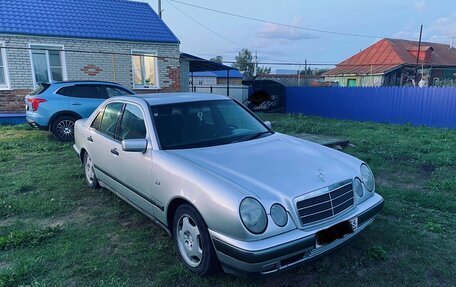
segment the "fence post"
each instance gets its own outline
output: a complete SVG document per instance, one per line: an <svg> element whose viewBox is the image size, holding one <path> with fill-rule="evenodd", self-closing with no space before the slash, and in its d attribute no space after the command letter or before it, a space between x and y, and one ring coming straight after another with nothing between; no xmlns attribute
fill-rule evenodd
<svg viewBox="0 0 456 287"><path fill-rule="evenodd" d="M226 70L227 72L227 96L228 96L230 95L229 91L230 93L229 89L230 91L230 76L229 71L231 70Z"/></svg>

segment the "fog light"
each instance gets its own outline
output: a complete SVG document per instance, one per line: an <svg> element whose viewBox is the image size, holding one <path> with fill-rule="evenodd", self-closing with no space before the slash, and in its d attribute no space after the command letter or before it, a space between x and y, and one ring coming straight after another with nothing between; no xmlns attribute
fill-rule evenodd
<svg viewBox="0 0 456 287"><path fill-rule="evenodd" d="M359 178L355 178L354 181L354 189L357 194L359 197L363 197L364 195L364 188L362 183L360 179Z"/></svg>

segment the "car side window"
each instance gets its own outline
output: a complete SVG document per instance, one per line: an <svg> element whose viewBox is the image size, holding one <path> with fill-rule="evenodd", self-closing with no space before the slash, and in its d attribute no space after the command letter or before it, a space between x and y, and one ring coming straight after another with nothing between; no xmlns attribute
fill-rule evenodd
<svg viewBox="0 0 456 287"><path fill-rule="evenodd" d="M83 98L107 99L108 97L107 90L106 92L106 87L102 85L98 85L94 84L95 85L87 84L83 84L79 85L75 85L72 90L71 95L72 97Z"/></svg>
<svg viewBox="0 0 456 287"><path fill-rule="evenodd" d="M73 87L74 86L66 86L68 87L63 87L59 89L56 93L60 95L67 96L71 96L72 91Z"/></svg>
<svg viewBox="0 0 456 287"><path fill-rule="evenodd" d="M113 103L109 104L105 107L100 126L99 131L111 137L114 137L116 130L117 123L120 116L123 105L123 103Z"/></svg>
<svg viewBox="0 0 456 287"><path fill-rule="evenodd" d="M118 96L124 96L132 94L126 90L123 89L118 87L112 86L106 86L106 90L109 98L111 97Z"/></svg>
<svg viewBox="0 0 456 287"><path fill-rule="evenodd" d="M101 129L100 128L101 123L104 111L104 107L103 109L101 109L93 121L91 125L91 127L97 130Z"/></svg>
<svg viewBox="0 0 456 287"><path fill-rule="evenodd" d="M144 116L142 110L138 106L131 104L127 104L124 110L120 124L118 136L121 140L126 139L144 139L146 136L146 129L144 120Z"/></svg>

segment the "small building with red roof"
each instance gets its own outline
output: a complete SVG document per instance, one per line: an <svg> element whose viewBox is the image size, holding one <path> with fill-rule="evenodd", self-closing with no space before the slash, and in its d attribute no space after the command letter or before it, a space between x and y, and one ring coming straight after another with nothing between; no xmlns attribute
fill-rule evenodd
<svg viewBox="0 0 456 287"><path fill-rule="evenodd" d="M422 78L426 86L441 85L447 82L455 83L456 73L456 49L449 45L437 43L425 42L421 42L420 48L418 41L385 38L379 41L362 51L336 65L336 68L329 70L323 74L326 81L338 82L340 86L393 86L416 85Z"/></svg>

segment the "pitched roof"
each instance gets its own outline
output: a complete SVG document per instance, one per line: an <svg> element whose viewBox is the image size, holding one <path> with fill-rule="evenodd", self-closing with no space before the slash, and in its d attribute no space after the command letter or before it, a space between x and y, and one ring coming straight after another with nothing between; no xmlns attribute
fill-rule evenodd
<svg viewBox="0 0 456 287"><path fill-rule="evenodd" d="M236 70L235 68L219 63L204 59L187 53L181 53L180 56L181 61L185 61L189 62L190 73L191 72L196 72L213 71L224 70L222 71L231 70Z"/></svg>
<svg viewBox="0 0 456 287"><path fill-rule="evenodd" d="M68 37L135 41L171 43L179 43L178 39L147 3L121 0L19 0L0 1L0 33Z"/></svg>
<svg viewBox="0 0 456 287"><path fill-rule="evenodd" d="M415 65L418 52L418 42L406 40L385 38L379 41L362 51L340 63L335 68L324 73L323 76L347 74L383 74L395 69L402 65ZM444 44L425 42L421 42L420 55L424 57L418 63L434 66L456 66L456 49Z"/></svg>

